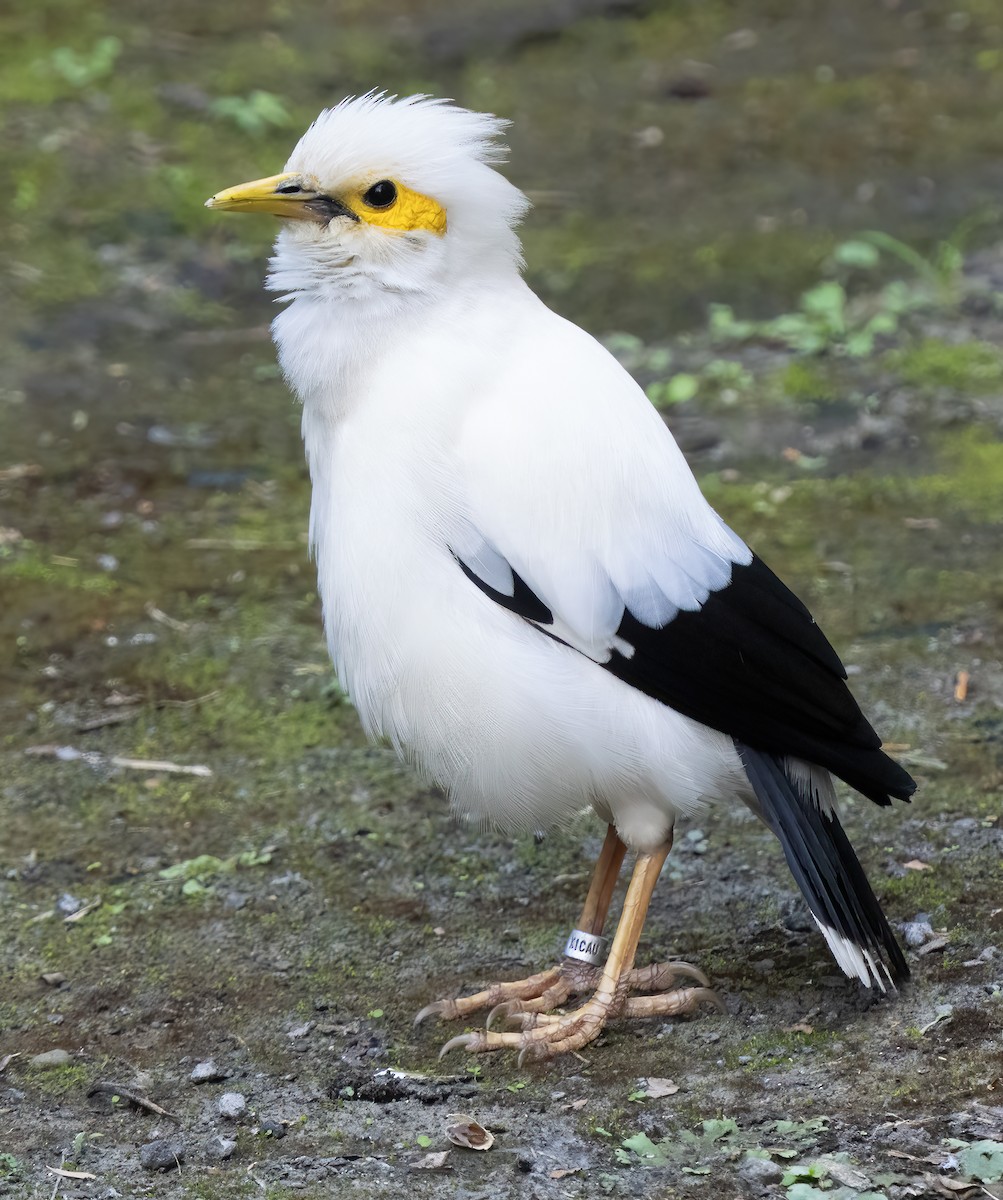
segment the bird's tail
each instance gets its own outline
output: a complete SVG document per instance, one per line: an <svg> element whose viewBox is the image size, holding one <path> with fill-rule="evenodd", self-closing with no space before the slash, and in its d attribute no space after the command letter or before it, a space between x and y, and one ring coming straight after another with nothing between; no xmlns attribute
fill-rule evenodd
<svg viewBox="0 0 1003 1200"><path fill-rule="evenodd" d="M792 873L839 966L849 976L882 990L909 977L908 965L835 812L818 802L795 772L786 769L782 758L738 744L737 748L758 802L757 814L779 839Z"/></svg>

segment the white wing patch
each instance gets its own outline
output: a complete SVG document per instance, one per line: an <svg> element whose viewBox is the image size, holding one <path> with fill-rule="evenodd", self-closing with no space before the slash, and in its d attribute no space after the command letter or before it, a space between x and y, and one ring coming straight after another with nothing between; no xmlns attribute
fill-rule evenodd
<svg viewBox="0 0 1003 1200"><path fill-rule="evenodd" d="M468 526L463 535L451 548L456 557L475 575L493 590L505 596L513 597L515 589L515 583L512 568L502 554L481 534L472 527Z"/></svg>
<svg viewBox="0 0 1003 1200"><path fill-rule="evenodd" d="M608 662L614 650L630 659L636 648L617 634L626 613L651 629L665 628L680 611L695 611L703 605L711 593L728 584L735 562L695 545L688 571L667 559L642 565L622 556L615 566L603 567L593 559L588 570L580 568L537 582L542 573L531 566L517 571L534 595L549 609L553 617L551 624L534 623L600 664ZM492 591L509 598L516 596L516 568L482 535L471 529L452 552L473 575Z"/></svg>

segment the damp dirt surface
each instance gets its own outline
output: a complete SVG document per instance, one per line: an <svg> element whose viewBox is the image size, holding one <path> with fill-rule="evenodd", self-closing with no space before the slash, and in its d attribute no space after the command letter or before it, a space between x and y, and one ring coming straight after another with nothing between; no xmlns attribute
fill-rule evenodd
<svg viewBox="0 0 1003 1200"><path fill-rule="evenodd" d="M3 229L9 314L0 336L0 1196L140 1197L743 1197L797 1200L1003 1195L1003 665L1003 255L998 214L1003 66L995 4L487 4L478 18L447 4L170 5L170 13L13 4L1 20L10 216ZM613 1023L587 1050L548 1064L438 1050L463 1025L412 1019L426 1003L551 966L577 915L604 832L594 821L518 839L468 828L386 748L368 745L329 667L305 533L309 499L295 407L275 369L260 281L272 227L212 217L200 203L220 187L277 170L298 131L322 104L373 84L443 93L514 117L512 176L535 192L526 242L531 280L549 302L603 338L659 403L714 505L809 604L844 660L865 711L920 785L913 803L884 810L841 791L843 821L906 952L913 978L897 995L877 996L840 976L797 893L776 841L745 812L711 808L677 834L648 918L638 962L678 957L703 968L724 1004L680 1019ZM875 225L903 240L874 260L839 246ZM473 1120L494 1136L484 1152L449 1139ZM316 30L335 23L337 48L323 51Z"/></svg>

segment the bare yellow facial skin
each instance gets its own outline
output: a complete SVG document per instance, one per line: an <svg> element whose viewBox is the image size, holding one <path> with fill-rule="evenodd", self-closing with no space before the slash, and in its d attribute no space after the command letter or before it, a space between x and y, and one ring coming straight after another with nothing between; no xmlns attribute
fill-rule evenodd
<svg viewBox="0 0 1003 1200"><path fill-rule="evenodd" d="M339 215L391 232L406 233L420 230L440 236L448 229L446 211L436 200L393 180L378 180L342 190L335 197L325 193L315 178L295 172L288 172L227 189L206 200L206 207L224 211L268 213L286 219L311 221L322 224Z"/></svg>
<svg viewBox="0 0 1003 1200"><path fill-rule="evenodd" d="M341 199L365 223L400 233L422 230L438 235L445 234L447 227L446 210L434 199L411 189L397 181L385 181L392 184L396 192L396 198L387 206L374 207L365 200L370 187L362 187L343 194Z"/></svg>

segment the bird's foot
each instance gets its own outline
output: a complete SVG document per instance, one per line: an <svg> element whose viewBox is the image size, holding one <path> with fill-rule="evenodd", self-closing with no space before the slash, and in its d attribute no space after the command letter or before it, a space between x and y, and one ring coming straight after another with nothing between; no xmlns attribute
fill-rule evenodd
<svg viewBox="0 0 1003 1200"><path fill-rule="evenodd" d="M539 1012L558 1007L570 997L594 987L599 974L596 967L566 958L561 964L524 979L517 979L510 983L494 983L470 996L461 996L453 1000L438 1000L426 1005L413 1021L418 1026L428 1016L436 1016L445 1021L454 1021L486 1008L492 1010L487 1022L490 1026L493 1015L513 1004L541 1004Z"/></svg>
<svg viewBox="0 0 1003 1200"><path fill-rule="evenodd" d="M417 1015L416 1023L431 1015L453 1020L486 1008L490 1009L484 1030L458 1035L443 1046L440 1057L452 1049L462 1047L472 1054L509 1048L518 1050L521 1058L547 1058L578 1049L596 1039L608 1020L615 1017L674 1016L690 1012L705 1001L724 1008L700 969L683 962L665 962L631 970L623 975L612 993L600 991L602 968L566 957L559 966L517 982L496 984L472 996L430 1004ZM573 997L591 991L592 995L582 1006L567 1013L554 1013ZM490 1027L499 1017L519 1027L516 1031L496 1032ZM680 986L681 979L698 983L698 987ZM654 994L631 995L634 991Z"/></svg>

